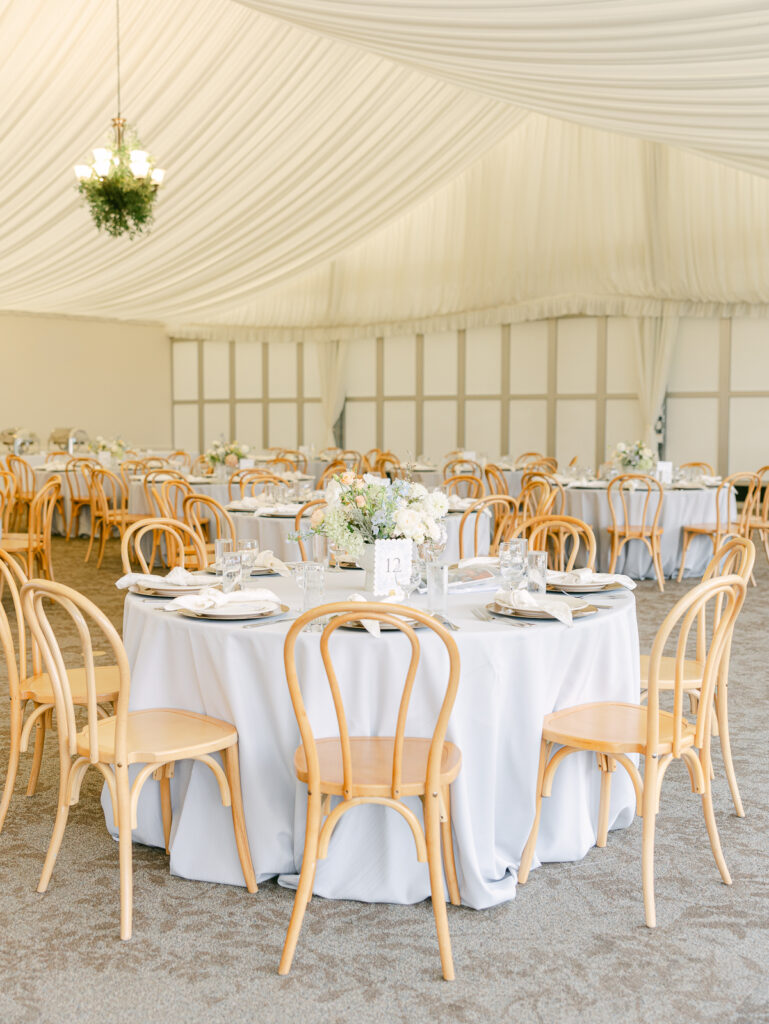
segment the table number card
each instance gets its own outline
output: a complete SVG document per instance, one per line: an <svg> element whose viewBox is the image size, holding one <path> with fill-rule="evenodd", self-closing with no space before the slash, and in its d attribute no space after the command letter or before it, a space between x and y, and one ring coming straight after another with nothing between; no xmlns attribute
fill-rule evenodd
<svg viewBox="0 0 769 1024"><path fill-rule="evenodd" d="M412 542L408 540L381 540L375 542L374 581L374 594L378 596L386 596L397 587L397 579L410 574L412 557Z"/></svg>
<svg viewBox="0 0 769 1024"><path fill-rule="evenodd" d="M673 463L669 461L658 461L656 469L656 477L659 482L664 484L668 484L672 483L673 467Z"/></svg>

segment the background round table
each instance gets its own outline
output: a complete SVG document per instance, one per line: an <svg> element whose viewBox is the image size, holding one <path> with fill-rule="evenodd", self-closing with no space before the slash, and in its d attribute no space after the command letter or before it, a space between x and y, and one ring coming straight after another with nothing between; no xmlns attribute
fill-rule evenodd
<svg viewBox="0 0 769 1024"><path fill-rule="evenodd" d="M600 699L639 700L638 638L633 594L624 591L611 599L611 610L602 610L567 627L551 620L523 629L501 621L477 621L471 608L491 599L490 593L451 595L447 614L461 628L453 634L461 655L461 678L446 738L460 747L464 762L451 794L456 860L463 904L479 909L514 898L517 866L533 819L537 769L543 716L557 708ZM260 880L277 875L285 885L295 885L303 848L307 789L294 778L293 755L300 739L285 680L283 650L288 625L284 620L250 629L241 623L194 620L160 609L165 602L129 595L125 603L124 640L132 670L130 706L133 710L162 706L185 708L234 722L239 732L241 774L246 820L254 868ZM411 833L400 817L385 808L361 806L345 816L334 834L329 859L319 862L314 892L325 897L400 903L420 902L430 894L427 866L416 861ZM172 781L171 872L184 877L243 885L228 808L222 807L214 776L199 762L182 762ZM331 645L352 735L393 734L408 656L408 639L394 633L377 639L364 632L339 631ZM535 862L580 860L595 843L600 779L594 756L575 754L558 770L552 796L544 804ZM441 639L426 630L419 631L422 655L409 713L408 735L430 736L446 681L448 660ZM320 657L318 633L304 634L298 639L297 658L304 696L316 736L336 735L336 719ZM141 795L134 841L162 847L163 835L158 785L150 779ZM613 784L610 826L625 827L633 820L635 803L631 784L620 770ZM337 572L327 575L326 600L343 600L364 585L361 571ZM286 603L297 606L301 597L293 580L273 577L263 580ZM108 826L114 832L108 793L102 796ZM409 804L421 820L421 801L409 797Z"/></svg>

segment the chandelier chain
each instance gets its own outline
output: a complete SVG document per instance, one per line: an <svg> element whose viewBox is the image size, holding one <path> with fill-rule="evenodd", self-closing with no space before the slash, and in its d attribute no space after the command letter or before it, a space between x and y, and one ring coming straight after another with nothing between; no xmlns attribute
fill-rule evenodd
<svg viewBox="0 0 769 1024"><path fill-rule="evenodd" d="M117 72L117 116L121 117L121 101L120 78L120 17L119 0L116 0L116 32Z"/></svg>

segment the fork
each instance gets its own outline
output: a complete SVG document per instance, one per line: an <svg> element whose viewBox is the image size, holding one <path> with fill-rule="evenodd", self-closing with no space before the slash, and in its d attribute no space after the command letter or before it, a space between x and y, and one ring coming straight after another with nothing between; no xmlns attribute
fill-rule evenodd
<svg viewBox="0 0 769 1024"><path fill-rule="evenodd" d="M508 625L517 628L530 628L534 623L522 622L516 622L504 617L493 616L485 608L477 606L473 608L473 615L481 621L491 622L502 621Z"/></svg>

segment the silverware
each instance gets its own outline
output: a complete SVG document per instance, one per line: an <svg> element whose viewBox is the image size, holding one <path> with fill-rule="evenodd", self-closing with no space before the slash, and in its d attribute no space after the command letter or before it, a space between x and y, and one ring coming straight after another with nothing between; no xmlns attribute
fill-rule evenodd
<svg viewBox="0 0 769 1024"><path fill-rule="evenodd" d="M452 622L442 615L437 613L431 613L433 618L435 618L439 623L443 625L448 629L452 631L457 631L461 628L458 625Z"/></svg>
<svg viewBox="0 0 769 1024"><path fill-rule="evenodd" d="M530 628L535 624L528 622L519 622L503 616L493 616L486 608L477 606L473 608L473 615L481 621L490 622L503 622L510 626L517 628Z"/></svg>
<svg viewBox="0 0 769 1024"><path fill-rule="evenodd" d="M267 625L285 623L291 622L298 618L298 614L293 616L280 618L272 618L264 621L251 623L247 624L242 627L244 629L250 629L259 628Z"/></svg>

